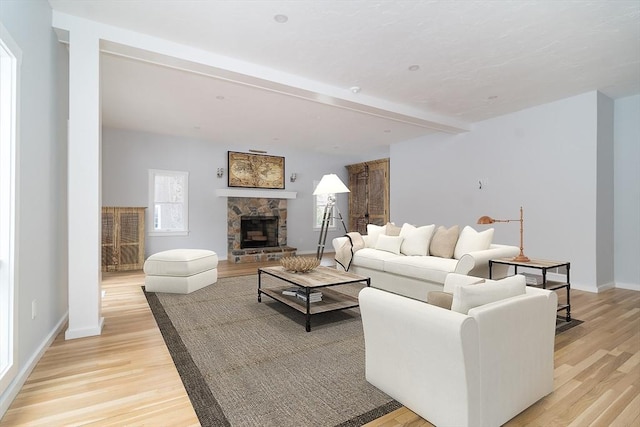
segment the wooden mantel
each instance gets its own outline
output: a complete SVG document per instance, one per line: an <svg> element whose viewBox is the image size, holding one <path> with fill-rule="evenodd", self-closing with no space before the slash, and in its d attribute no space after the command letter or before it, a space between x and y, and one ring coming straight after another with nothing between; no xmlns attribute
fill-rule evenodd
<svg viewBox="0 0 640 427"><path fill-rule="evenodd" d="M232 197L255 198L264 198L287 199L295 199L297 196L297 192L278 190L252 189L228 188L224 188L220 189L216 189L216 193L217 197Z"/></svg>

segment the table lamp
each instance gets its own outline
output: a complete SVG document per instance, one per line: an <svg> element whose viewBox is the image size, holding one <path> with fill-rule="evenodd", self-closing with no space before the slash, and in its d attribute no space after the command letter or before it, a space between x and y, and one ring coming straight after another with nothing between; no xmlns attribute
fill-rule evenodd
<svg viewBox="0 0 640 427"><path fill-rule="evenodd" d="M523 209L524 208L520 207L520 220L506 220L494 219L488 216L483 216L478 219L477 224L492 224L498 222L509 222L520 221L520 254L512 259L513 261L520 262L528 262L531 260L526 256L524 255L523 248Z"/></svg>
<svg viewBox="0 0 640 427"><path fill-rule="evenodd" d="M312 195L328 195L323 217L323 220L318 243L317 254L317 259L321 260L323 255L328 230L332 216L334 206L337 212L337 217L341 220L346 235L347 229L339 209L336 204L336 198L333 194L351 192L336 174L327 174L322 177L320 182L314 191Z"/></svg>

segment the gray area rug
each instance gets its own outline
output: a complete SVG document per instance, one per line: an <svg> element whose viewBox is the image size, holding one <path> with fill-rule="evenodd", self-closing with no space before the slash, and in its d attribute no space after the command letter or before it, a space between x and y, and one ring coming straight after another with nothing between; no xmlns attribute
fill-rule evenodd
<svg viewBox="0 0 640 427"><path fill-rule="evenodd" d="M563 318L558 317L556 320L556 332L555 330L556 335L557 335L581 324L585 322L582 321L577 319L573 319L568 322L562 317Z"/></svg>
<svg viewBox="0 0 640 427"><path fill-rule="evenodd" d="M187 295L144 292L202 425L211 426L360 426L400 407L394 400L366 382L364 370L364 342L359 309L353 309L314 316L311 321L312 332L305 332L304 315L263 295L262 303L257 303L257 276L220 279L217 283ZM356 295L361 286L350 286L346 292ZM272 278L263 276L267 286Z"/></svg>

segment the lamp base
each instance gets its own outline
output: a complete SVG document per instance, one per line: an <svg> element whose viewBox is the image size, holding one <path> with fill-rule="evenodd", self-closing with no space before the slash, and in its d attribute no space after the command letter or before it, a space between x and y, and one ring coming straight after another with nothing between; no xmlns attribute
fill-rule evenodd
<svg viewBox="0 0 640 427"><path fill-rule="evenodd" d="M530 259L527 257L522 253L517 256L513 258L513 261L518 262L530 262Z"/></svg>

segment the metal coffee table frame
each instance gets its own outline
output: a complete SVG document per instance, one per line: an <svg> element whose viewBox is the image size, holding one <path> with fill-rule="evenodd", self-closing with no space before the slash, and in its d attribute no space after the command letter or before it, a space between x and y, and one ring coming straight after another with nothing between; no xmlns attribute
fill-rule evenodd
<svg viewBox="0 0 640 427"><path fill-rule="evenodd" d="M273 299L286 305L306 315L305 327L307 332L311 332L311 315L358 307L359 303L357 298L329 288L347 284L362 283L369 287L371 282L369 278L327 267L321 266L308 273L292 273L280 266L258 268L258 302L262 302L262 294L266 295ZM262 278L263 273L285 282L286 286L262 288ZM283 295L282 291L291 287L287 285L292 285L304 289L306 297L306 302L294 296ZM322 289L322 301L316 302L309 302L309 296L314 290Z"/></svg>

